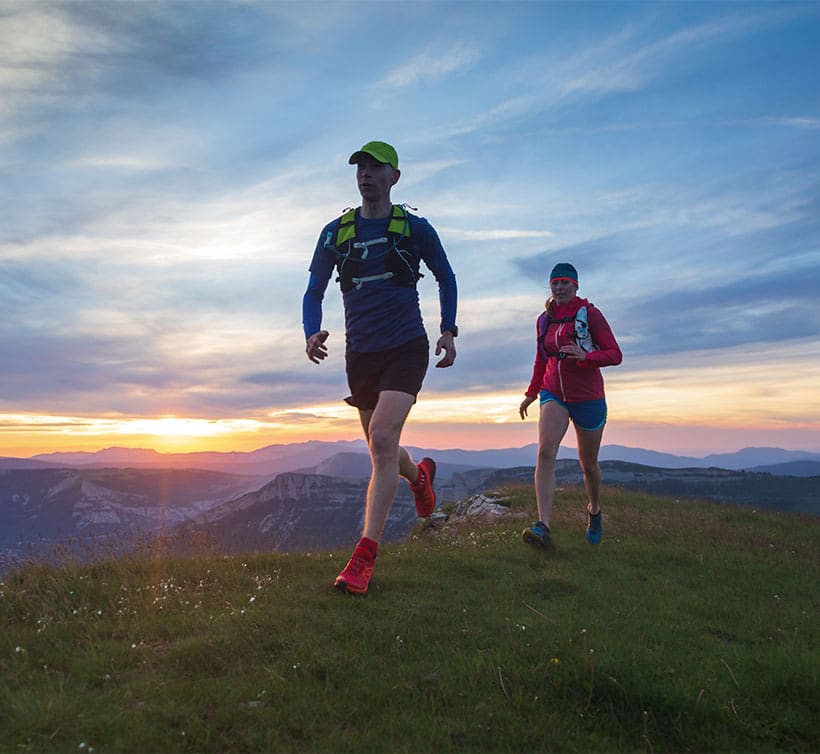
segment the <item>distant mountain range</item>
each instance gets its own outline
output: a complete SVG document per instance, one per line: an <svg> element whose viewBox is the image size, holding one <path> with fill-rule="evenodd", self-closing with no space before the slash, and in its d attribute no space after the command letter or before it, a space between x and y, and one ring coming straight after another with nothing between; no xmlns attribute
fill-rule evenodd
<svg viewBox="0 0 820 754"><path fill-rule="evenodd" d="M354 542L362 527L363 503L370 473L370 461L364 442L315 443L269 447L249 453L160 454L154 451L113 448L95 453L49 454L27 459L0 459L0 573L6 563L59 550L79 553L115 547L122 552L148 537L205 533L227 551L329 549ZM820 455L762 447L697 459L616 446L605 446L601 464L605 483L678 499L687 497L820 515ZM478 493L496 490L510 483L532 484L536 445L521 448L479 451L410 449L414 456L433 455L438 463L436 486L440 506ZM417 521L408 485L401 482L385 535L388 541L406 537ZM581 472L573 450L563 448L555 471L558 485L582 484Z"/></svg>
<svg viewBox="0 0 820 754"><path fill-rule="evenodd" d="M196 469L257 476L272 476L284 472L315 468L335 456L345 453L361 454L368 452L363 440L329 442L318 441L290 444L277 444L246 452L205 452L174 454L158 452L154 450L115 447L93 452L57 453L42 454L22 459L0 457L0 469L85 467L90 468L160 468ZM599 453L602 461L621 461L668 469L717 467L732 470L764 470L777 475L806 476L820 475L820 453L787 450L770 447L750 447L731 453L712 454L701 458L684 456L618 445L604 445ZM474 468L509 468L535 465L537 445L532 444L517 448L478 450L409 448L414 457L433 456L447 474ZM562 447L558 459L576 458L575 449Z"/></svg>

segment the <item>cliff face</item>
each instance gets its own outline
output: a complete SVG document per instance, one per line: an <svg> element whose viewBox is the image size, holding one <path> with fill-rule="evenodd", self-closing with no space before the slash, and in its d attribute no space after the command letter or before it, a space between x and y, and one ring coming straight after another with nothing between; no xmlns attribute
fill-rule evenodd
<svg viewBox="0 0 820 754"><path fill-rule="evenodd" d="M194 470L74 469L16 469L0 471L0 554L13 558L38 549L101 543L114 539L125 548L143 535L172 530L211 508L234 498L259 484L254 478Z"/></svg>
<svg viewBox="0 0 820 754"><path fill-rule="evenodd" d="M288 550L331 549L350 545L358 539L362 529L367 481L294 472L281 474L260 489L212 509L192 521L188 527L208 533L229 550L238 548ZM416 522L417 516L408 485L401 481L385 532L385 541L398 540L404 537Z"/></svg>

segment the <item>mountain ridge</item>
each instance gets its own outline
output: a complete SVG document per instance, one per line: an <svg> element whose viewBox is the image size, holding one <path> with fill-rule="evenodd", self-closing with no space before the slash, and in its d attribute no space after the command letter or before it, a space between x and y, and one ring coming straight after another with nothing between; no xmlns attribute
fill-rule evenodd
<svg viewBox="0 0 820 754"><path fill-rule="evenodd" d="M312 468L255 477L195 469L67 468L0 470L0 560L15 561L27 554L45 558L54 548L69 547L74 551L111 542L124 551L148 537L195 537L201 532L221 543L226 551L279 549L284 551L310 548L327 549L355 539L360 532L370 472L368 454L342 452ZM713 467L666 469L622 461L601 461L603 483L611 490L616 487L666 497L677 503L684 499L700 499L749 507L820 515L820 477L778 476L768 472L735 471ZM442 463L435 481L439 510L481 492L502 490L511 485L532 489L534 468L531 464L502 468L466 468ZM400 481L385 536L388 541L399 541L409 533L417 519L408 484ZM581 487L583 479L577 459L560 459L555 466L557 487Z"/></svg>
<svg viewBox="0 0 820 754"><path fill-rule="evenodd" d="M191 468L237 474L260 476L312 468L340 453L367 453L364 439L331 441L313 440L301 443L269 445L252 451L201 451L189 453L162 453L153 449L113 447L91 452L57 452L35 455L28 458L0 457L0 469L61 467L100 468ZM748 447L729 453L715 453L700 457L681 455L615 444L601 446L600 459L643 464L660 468L703 468L715 466L732 470L752 470L765 466L772 473L788 473L787 469L777 469L779 465L799 462L818 463L816 474L820 474L820 453L790 450L774 447ZM458 468L506 468L535 464L537 444L532 443L521 447L474 450L454 449L438 449L407 446L414 457L433 456L439 463ZM563 446L559 450L558 459L576 458L576 449ZM803 466L797 476L813 475L810 467Z"/></svg>

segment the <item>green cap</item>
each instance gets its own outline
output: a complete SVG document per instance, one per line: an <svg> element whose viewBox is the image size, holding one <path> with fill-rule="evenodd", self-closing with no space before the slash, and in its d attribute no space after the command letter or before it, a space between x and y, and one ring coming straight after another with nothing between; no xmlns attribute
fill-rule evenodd
<svg viewBox="0 0 820 754"><path fill-rule="evenodd" d="M371 141L362 146L361 149L353 153L349 159L349 165L357 164L359 159L362 154L367 154L382 163L389 164L398 171L398 156L396 150L389 144L379 141Z"/></svg>

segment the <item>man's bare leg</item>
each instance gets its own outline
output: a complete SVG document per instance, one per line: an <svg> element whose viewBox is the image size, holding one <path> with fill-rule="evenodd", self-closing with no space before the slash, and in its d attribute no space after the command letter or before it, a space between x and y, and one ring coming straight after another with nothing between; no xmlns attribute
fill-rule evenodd
<svg viewBox="0 0 820 754"><path fill-rule="evenodd" d="M414 396L397 391L381 391L375 409L360 412L360 417L370 452L372 471L367 491L363 536L376 542L380 541L397 490L399 473L412 482L417 477L417 469L409 455L399 444L403 427L415 400Z"/></svg>

